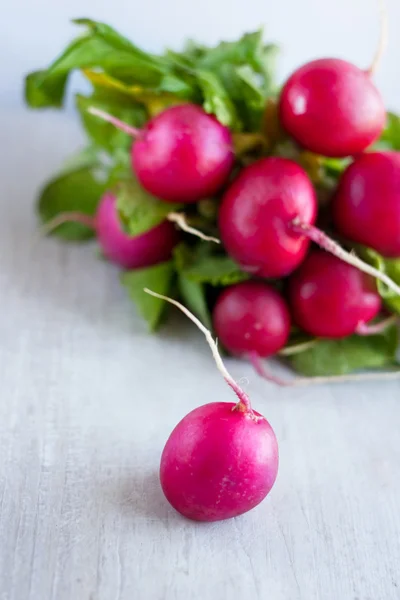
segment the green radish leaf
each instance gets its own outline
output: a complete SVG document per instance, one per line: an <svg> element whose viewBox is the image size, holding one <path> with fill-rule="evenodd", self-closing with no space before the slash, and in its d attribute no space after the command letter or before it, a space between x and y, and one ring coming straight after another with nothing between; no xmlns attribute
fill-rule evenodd
<svg viewBox="0 0 400 600"><path fill-rule="evenodd" d="M182 270L182 274L189 280L199 283L207 283L214 286L226 286L246 280L250 278L248 274L242 271L238 265L228 256L221 255L219 256L210 256L200 257L189 266Z"/></svg>
<svg viewBox="0 0 400 600"><path fill-rule="evenodd" d="M121 276L121 280L127 291L130 298L136 306L139 313L147 322L150 330L155 331L158 327L161 321L165 307L167 303L144 292L144 287L163 295L169 295L172 286L174 273L174 265L172 261L168 261L145 269L140 269L124 272Z"/></svg>
<svg viewBox="0 0 400 600"><path fill-rule="evenodd" d="M37 211L42 222L46 223L61 213L75 211L90 216L94 215L100 199L107 186L107 182L97 156L93 149L87 149L77 156L74 161L70 160L60 175L51 180L42 190L37 201ZM64 223L50 233L56 235L66 241L83 241L94 237L94 230L78 223Z"/></svg>
<svg viewBox="0 0 400 600"><path fill-rule="evenodd" d="M168 64L165 60L142 51L107 25L86 19L78 19L74 23L88 27L86 33L72 41L60 56L50 65L48 69L29 74L26 79L25 90L25 97L28 104L34 108L42 108L48 106L58 107L62 105L69 75L73 70L94 68L102 70L127 84L133 83L150 87L157 88L162 82L164 77L168 75L173 79L173 74Z"/></svg>
<svg viewBox="0 0 400 600"><path fill-rule="evenodd" d="M379 140L374 145L374 150L400 150L400 116L390 112L387 112L387 120L385 128Z"/></svg>
<svg viewBox="0 0 400 600"><path fill-rule="evenodd" d="M100 108L111 110L106 94L119 93L119 100L125 95L125 103L116 105L113 98L113 113L122 111L126 115L122 107L130 99L133 114L137 105L144 107L149 117L153 116L166 107L181 101L189 101L202 104L206 111L214 115L224 124L236 131L244 130L255 130L260 127L266 99L276 92L273 81L276 46L263 44L262 31L246 34L234 42L223 42L212 49L190 43L182 53L169 51L162 56L157 56L140 49L108 25L88 19L77 19L75 23L86 28L84 34L73 40L55 61L46 69L29 74L26 79L25 90L26 101L32 108L57 107L62 106L70 72L80 69L94 87L97 95L100 89L104 92L102 100L98 98ZM108 124L101 126L85 113L88 101L84 96L78 96L77 103L89 135L95 141L108 150L119 143L126 144L126 138L116 132L108 143L105 135L112 130ZM136 120L134 115L127 114L126 118Z"/></svg>
<svg viewBox="0 0 400 600"><path fill-rule="evenodd" d="M176 246L173 252L175 267L178 272L182 272L185 268L192 264L194 259L195 249L189 247L186 243L182 242Z"/></svg>
<svg viewBox="0 0 400 600"><path fill-rule="evenodd" d="M368 262L380 271L385 273L396 283L400 286L400 259L386 259L372 249L363 248L360 252L367 261ZM394 291L389 288L380 280L376 280L378 291L383 300L386 307L391 311L400 315L400 298Z"/></svg>
<svg viewBox="0 0 400 600"><path fill-rule="evenodd" d="M201 321L208 329L212 328L211 319L207 304L205 293L204 285L191 280L180 273L178 279L179 291L184 303Z"/></svg>
<svg viewBox="0 0 400 600"><path fill-rule="evenodd" d="M164 221L168 214L179 209L182 205L164 202L153 196L144 190L136 179L132 178L117 184L116 190L117 202L117 209L121 220L127 233L133 236L140 235Z"/></svg>
<svg viewBox="0 0 400 600"><path fill-rule="evenodd" d="M230 97L236 106L242 122L246 131L259 131L265 109L266 96L259 82L260 77L249 65L245 65L238 67L228 64L221 67L222 79Z"/></svg>
<svg viewBox="0 0 400 600"><path fill-rule="evenodd" d="M25 79L25 102L32 108L38 109L47 107L60 108L63 103L65 89L67 81L67 74L62 74L57 76L48 77L45 69L28 74Z"/></svg>
<svg viewBox="0 0 400 600"><path fill-rule="evenodd" d="M273 92L273 84L275 68L275 62L278 51L277 46L270 44L264 44L263 39L263 29L253 32L244 34L239 40L231 42L222 42L213 48L208 48L189 43L185 54L193 57L197 65L204 69L219 73L221 68L227 64L233 65L237 67L248 65L253 71L261 76L260 85L264 92L269 94Z"/></svg>
<svg viewBox="0 0 400 600"><path fill-rule="evenodd" d="M291 364L296 371L305 376L343 375L361 369L375 369L396 365L396 355L399 339L397 326L392 326L379 335L363 336L354 335L340 340L320 340L310 348L300 353L294 355L289 359Z"/></svg>
<svg viewBox="0 0 400 600"><path fill-rule="evenodd" d="M333 178L338 178L343 172L351 162L351 159L346 158L342 159L336 158L320 157L322 166L323 166L328 176L335 177Z"/></svg>
<svg viewBox="0 0 400 600"><path fill-rule="evenodd" d="M208 71L198 70L196 72L197 81L201 90L203 98L203 106L206 112L214 114L221 123L235 130L241 128L240 122L237 115L236 110L228 94L217 75Z"/></svg>
<svg viewBox="0 0 400 600"><path fill-rule="evenodd" d="M240 266L229 257L222 254L213 254L214 249L213 245L201 242L196 246L190 247L185 243L179 244L174 250L174 256L175 268L178 273L193 282L201 284L209 284L215 286L225 286L249 279L251 277L246 273L240 270Z"/></svg>
<svg viewBox="0 0 400 600"><path fill-rule="evenodd" d="M102 157L97 147L93 145L89 145L80 150L65 160L57 176L65 175L81 169L88 168L99 169L99 171L104 170L105 166L102 161Z"/></svg>
<svg viewBox="0 0 400 600"><path fill-rule="evenodd" d="M189 42L183 53L168 53L172 58L180 64L191 68L197 76L203 97L203 105L208 112L214 113L221 122L238 131L244 128L247 131L259 130L267 97L276 92L273 83L277 50L276 46L263 44L263 34L262 30L246 34L236 42L222 42L212 49Z"/></svg>

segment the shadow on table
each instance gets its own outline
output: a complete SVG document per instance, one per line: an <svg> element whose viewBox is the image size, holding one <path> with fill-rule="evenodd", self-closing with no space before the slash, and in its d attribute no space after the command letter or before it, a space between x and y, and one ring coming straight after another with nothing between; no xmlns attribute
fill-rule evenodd
<svg viewBox="0 0 400 600"><path fill-rule="evenodd" d="M111 491L110 498L114 508L125 517L130 517L133 519L140 518L152 521L154 520L167 522L183 520L181 516L173 510L164 496L160 484L158 472L154 471L130 476L119 480L115 489Z"/></svg>

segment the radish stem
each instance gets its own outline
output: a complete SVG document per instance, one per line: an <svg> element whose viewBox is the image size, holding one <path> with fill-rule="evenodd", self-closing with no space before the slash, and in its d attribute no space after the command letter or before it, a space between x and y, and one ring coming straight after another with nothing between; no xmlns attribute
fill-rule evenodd
<svg viewBox="0 0 400 600"><path fill-rule="evenodd" d="M152 291L147 288L144 288L144 292L156 298L166 301L180 309L198 328L205 336L211 350L218 369L228 384L236 394L239 400L237 407L237 409L249 414L254 415L251 405L250 400L246 393L242 390L229 373L225 366L219 353L217 344L210 332L187 308L177 301L165 296Z"/></svg>
<svg viewBox="0 0 400 600"><path fill-rule="evenodd" d="M250 352L248 356L251 363L258 375L267 380L275 384L280 386L285 387L293 385L291 381L285 380L275 376L266 370L262 362L261 358L257 352Z"/></svg>
<svg viewBox="0 0 400 600"><path fill-rule="evenodd" d="M141 134L141 130L137 128L131 126L125 123L117 118L102 110L98 109L94 107L90 107L86 110L91 114L100 118L109 123L113 125L120 130L129 135L136 138Z"/></svg>

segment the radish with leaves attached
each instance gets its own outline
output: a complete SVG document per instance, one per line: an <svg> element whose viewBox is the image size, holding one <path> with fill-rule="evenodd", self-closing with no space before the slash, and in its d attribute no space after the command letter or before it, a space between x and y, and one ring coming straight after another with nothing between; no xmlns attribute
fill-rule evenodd
<svg viewBox="0 0 400 600"><path fill-rule="evenodd" d="M143 129L137 129L96 108L90 108L89 112L111 123L134 138L132 149L132 168L143 188L155 196L166 201L185 203L193 203L215 194L225 183L233 167L234 157L232 137L229 129L223 125L213 116L208 114L199 106L192 104L184 104L168 108L146 123Z"/></svg>
<svg viewBox="0 0 400 600"><path fill-rule="evenodd" d="M238 403L216 402L203 405L193 410L178 423L167 441L162 454L160 470L161 485L167 499L174 508L185 517L198 521L216 521L238 516L257 506L268 494L276 479L278 468L278 447L276 437L268 421L252 409L249 398L233 379L226 369L218 352L217 346L210 333L186 308L176 301L146 289L147 293L173 304L188 316L206 336L218 368L226 381L238 397Z"/></svg>
<svg viewBox="0 0 400 600"><path fill-rule="evenodd" d="M64 223L71 222L80 223L95 230L98 243L105 257L114 263L125 269L132 269L148 267L170 259L172 252L180 237L172 222L165 220L158 225L137 236L130 236L123 229L118 214L116 204L116 197L110 192L106 192L100 200L95 216L91 217L82 213L72 212L62 213L44 226L45 233L53 230Z"/></svg>

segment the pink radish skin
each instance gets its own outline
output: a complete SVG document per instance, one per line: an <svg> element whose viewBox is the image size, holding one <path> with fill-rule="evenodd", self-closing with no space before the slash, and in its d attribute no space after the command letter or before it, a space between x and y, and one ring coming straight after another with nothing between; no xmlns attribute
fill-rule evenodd
<svg viewBox="0 0 400 600"><path fill-rule="evenodd" d="M126 269L145 268L170 259L173 249L179 240L179 235L172 222L164 221L148 231L133 238L124 232L121 226L116 209L116 198L110 193L106 193L101 200L95 218L95 226L98 242L105 256L114 263Z"/></svg>
<svg viewBox="0 0 400 600"><path fill-rule="evenodd" d="M215 194L227 181L234 163L233 141L230 131L213 116L208 114L199 106L192 104L184 104L168 108L153 118L140 130L131 127L104 112L94 108L89 109L89 112L112 123L117 127L135 138L132 148L132 168L142 186L152 194L161 199L169 202L192 203Z"/></svg>
<svg viewBox="0 0 400 600"><path fill-rule="evenodd" d="M339 59L321 59L312 61L295 71L285 84L281 94L279 107L281 122L288 133L303 147L318 154L331 157L345 157L359 154L378 139L382 132L386 121L386 113L382 97L372 81L370 73L362 70L350 63Z"/></svg>
<svg viewBox="0 0 400 600"><path fill-rule="evenodd" d="M251 281L237 284L229 287L220 294L213 311L213 324L218 339L227 350L237 356L249 355L254 352L260 357L267 357L273 355L286 345L290 332L290 317L289 310L282 296L270 286L264 283Z"/></svg>
<svg viewBox="0 0 400 600"><path fill-rule="evenodd" d="M276 479L278 470L278 447L275 435L267 420L256 412L249 414L237 409L237 404L222 402L215 402L198 407L181 420L170 435L162 454L160 472L161 485L166 498L177 511L187 518L198 521L217 521L238 516L252 509L264 499L271 489Z"/></svg>
<svg viewBox="0 0 400 600"><path fill-rule="evenodd" d="M400 257L400 204L399 200L400 184L400 152L375 152L365 154L356 159L346 170L341 179L333 204L333 213L336 226L340 233L349 239L372 248L386 257L391 258Z"/></svg>
<svg viewBox="0 0 400 600"><path fill-rule="evenodd" d="M381 299L377 291L374 279L350 265L323 251L313 250L298 270L292 276L289 281L289 297L292 315L295 323L305 331L315 336L329 338L341 338L356 333L358 326L362 332L365 324L379 314L382 305Z"/></svg>
<svg viewBox="0 0 400 600"><path fill-rule="evenodd" d="M317 206L315 191L305 171L296 162L283 158L268 158L262 159L243 169L225 193L221 206L219 217L219 225L222 241L228 253L247 271L263 277L280 277L288 275L302 262L309 246L309 240L301 233L294 231L292 224L295 219L299 219L303 224L313 224L316 218Z"/></svg>

